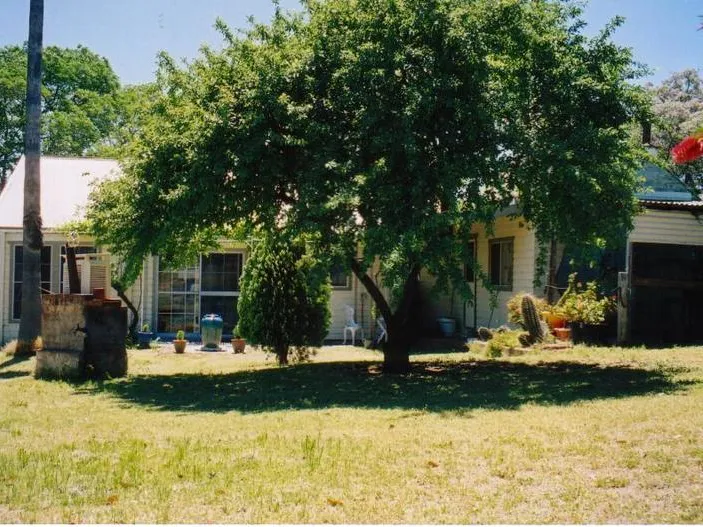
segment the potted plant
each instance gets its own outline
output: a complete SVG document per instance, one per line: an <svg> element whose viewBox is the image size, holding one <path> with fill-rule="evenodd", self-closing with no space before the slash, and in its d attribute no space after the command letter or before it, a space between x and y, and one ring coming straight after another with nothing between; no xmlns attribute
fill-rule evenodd
<svg viewBox="0 0 703 527"><path fill-rule="evenodd" d="M176 337L173 341L175 353L184 353L186 348L187 343L183 329L176 332Z"/></svg>
<svg viewBox="0 0 703 527"><path fill-rule="evenodd" d="M241 337L238 326L234 329L234 335L232 339L232 345L234 353L244 353L246 345L246 340Z"/></svg>
<svg viewBox="0 0 703 527"><path fill-rule="evenodd" d="M585 285L575 283L576 273L569 276L569 288L560 301L561 309L571 328L574 342L580 342L593 344L606 342L608 335L608 327L606 322L615 312L615 301L598 293L598 287L596 281L590 282Z"/></svg>
<svg viewBox="0 0 703 527"><path fill-rule="evenodd" d="M141 330L142 331L137 332L137 336L138 344L139 349L150 349L150 344L153 338L153 334L150 330L149 324L143 324Z"/></svg>

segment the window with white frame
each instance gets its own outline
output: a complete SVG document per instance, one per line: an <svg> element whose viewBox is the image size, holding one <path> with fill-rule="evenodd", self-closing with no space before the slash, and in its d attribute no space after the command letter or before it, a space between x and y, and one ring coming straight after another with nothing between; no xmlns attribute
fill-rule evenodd
<svg viewBox="0 0 703 527"><path fill-rule="evenodd" d="M13 267L12 302L12 320L19 320L21 316L22 284L23 249L22 245L15 245L13 252ZM40 285L42 292L50 292L51 286L51 246L43 246L41 252L40 269L41 281Z"/></svg>
<svg viewBox="0 0 703 527"><path fill-rule="evenodd" d="M202 316L212 313L223 317L223 334L232 334L238 321L237 302L239 295L239 283L243 266L243 253L214 253L202 256L198 265L176 270L160 269L158 276L158 293L157 332L173 333L183 329L186 333L199 331L199 324Z"/></svg>
<svg viewBox="0 0 703 527"><path fill-rule="evenodd" d="M496 289L510 291L513 285L514 238L509 238L495 239L489 241L489 261L490 277L491 283Z"/></svg>

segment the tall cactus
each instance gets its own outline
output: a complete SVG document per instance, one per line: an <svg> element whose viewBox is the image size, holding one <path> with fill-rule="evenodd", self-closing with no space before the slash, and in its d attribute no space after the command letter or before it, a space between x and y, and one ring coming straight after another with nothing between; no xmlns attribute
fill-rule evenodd
<svg viewBox="0 0 703 527"><path fill-rule="evenodd" d="M544 341L544 332L539 318L534 300L530 295L524 295L521 302L522 318L524 322L525 328L529 333L529 338L532 343Z"/></svg>

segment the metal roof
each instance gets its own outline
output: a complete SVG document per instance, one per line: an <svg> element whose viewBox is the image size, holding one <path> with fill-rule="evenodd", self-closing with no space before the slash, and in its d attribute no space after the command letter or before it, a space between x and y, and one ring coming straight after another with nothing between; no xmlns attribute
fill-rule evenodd
<svg viewBox="0 0 703 527"><path fill-rule="evenodd" d="M698 210L703 211L703 201L679 201L657 200L641 200L640 202L645 208L661 210L674 210L689 211Z"/></svg>
<svg viewBox="0 0 703 527"><path fill-rule="evenodd" d="M41 156L41 208L43 227L47 229L57 228L71 220L81 219L87 202L92 182L119 176L120 170L118 162L110 159ZM0 194L0 228L22 228L25 163L24 155L9 177L4 189Z"/></svg>

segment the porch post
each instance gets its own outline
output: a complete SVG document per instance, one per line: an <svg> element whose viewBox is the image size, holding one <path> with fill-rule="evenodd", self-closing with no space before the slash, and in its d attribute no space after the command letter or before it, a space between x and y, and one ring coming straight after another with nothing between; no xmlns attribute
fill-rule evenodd
<svg viewBox="0 0 703 527"><path fill-rule="evenodd" d="M629 321L628 317L630 297L629 276L629 272L618 272L617 319L617 342L620 346L629 340Z"/></svg>

